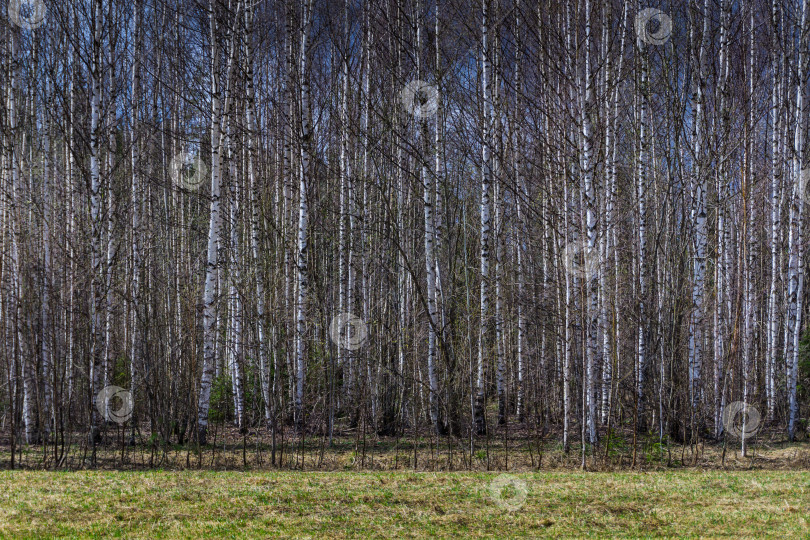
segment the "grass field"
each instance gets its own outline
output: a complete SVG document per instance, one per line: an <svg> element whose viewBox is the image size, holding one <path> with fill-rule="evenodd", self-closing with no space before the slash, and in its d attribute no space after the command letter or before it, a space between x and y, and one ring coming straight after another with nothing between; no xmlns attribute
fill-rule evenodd
<svg viewBox="0 0 810 540"><path fill-rule="evenodd" d="M528 473L500 476L496 473L216 472L181 471L119 472L80 471L72 472L0 471L0 536L35 537L233 537L281 536L308 537L412 537L435 536L496 537L519 536L732 536L796 538L810 536L810 473L793 471L702 472L693 470L642 473L634 472L606 473L570 472Z"/></svg>

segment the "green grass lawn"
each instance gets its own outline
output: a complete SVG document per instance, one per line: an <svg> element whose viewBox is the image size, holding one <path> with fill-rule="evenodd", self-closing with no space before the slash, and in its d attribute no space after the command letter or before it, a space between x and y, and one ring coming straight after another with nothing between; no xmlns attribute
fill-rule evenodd
<svg viewBox="0 0 810 540"><path fill-rule="evenodd" d="M783 538L810 537L810 473L778 471L691 472L616 473L557 472L516 474L500 479L504 489L491 488L498 473L442 473L172 472L0 472L0 536L19 537L202 537L313 536L389 537L460 536L468 537L549 536L770 536ZM525 498L519 480L525 484Z"/></svg>

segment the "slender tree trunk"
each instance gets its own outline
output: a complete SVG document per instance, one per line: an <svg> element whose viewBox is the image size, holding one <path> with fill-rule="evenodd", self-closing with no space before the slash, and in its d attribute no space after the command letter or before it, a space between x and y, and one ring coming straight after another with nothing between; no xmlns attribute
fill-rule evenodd
<svg viewBox="0 0 810 540"><path fill-rule="evenodd" d="M779 257L780 199L781 158L780 153L781 114L779 85L780 77L777 52L779 43L778 36L778 2L773 0L771 12L772 33L771 52L771 109L770 113L771 133L771 169L770 202L771 206L770 225L771 232L770 237L771 264L768 303L768 333L766 349L766 371L765 376L767 408L767 419L773 421L776 405L775 368L777 353L778 316L777 311L777 285L779 277L778 261Z"/></svg>
<svg viewBox="0 0 810 540"><path fill-rule="evenodd" d="M483 92L483 104L484 116L482 144L482 169L480 215L480 319L476 384L475 421L477 434L482 435L486 433L484 373L488 346L487 342L489 319L489 294L488 290L491 222L490 213L490 190L492 182L491 154L490 141L493 116L491 94L489 84L491 66L488 43L489 13L489 0L482 0L482 68L481 77Z"/></svg>
<svg viewBox="0 0 810 540"><path fill-rule="evenodd" d="M229 223L230 221L229 286L228 298L230 306L229 313L230 321L229 325L230 341L228 345L228 353L234 399L236 425L243 430L244 399L242 383L242 318L243 302L240 294L241 276L240 266L241 262L241 246L239 226L240 191L239 180L237 173L235 144L232 124L229 120L227 140L229 167L230 193Z"/></svg>
<svg viewBox="0 0 810 540"><path fill-rule="evenodd" d="M593 94L590 62L591 20L590 0L585 0L585 42L584 97L582 113L583 169L586 206L587 248L586 261L599 260L596 211L597 207L593 170L593 138L590 108L592 104ZM591 273L592 266L586 263L584 279L588 297L587 316L587 341L585 358L588 435L588 440L592 445L597 443L596 422L596 364L599 316L599 290L598 271ZM640 245L643 246L643 217L639 232L642 237ZM644 208L643 198L639 198L640 215ZM642 121L641 133L644 137L644 126Z"/></svg>
<svg viewBox="0 0 810 540"><path fill-rule="evenodd" d="M43 217L42 221L43 269L42 297L41 316L42 320L41 339L42 343L41 352L43 400L42 420L45 439L49 440L52 432L56 425L52 383L53 371L53 325L51 305L51 290L53 286L52 252L51 247L51 222L54 216L51 178L52 170L51 135L51 125L49 115L46 111L43 115L43 172L42 185ZM45 88L45 103L51 98L51 79L46 77Z"/></svg>
<svg viewBox="0 0 810 540"><path fill-rule="evenodd" d="M649 80L647 44L639 39L641 69L639 91L639 123L640 121L638 148L637 190L638 212L638 312L639 322L638 326L636 391L637 397L636 407L639 426L646 426L645 405L646 400L645 387L648 360L647 355L647 338L646 334L647 324L646 302L648 274L647 263L647 215L648 155L648 131L647 122L648 112Z"/></svg>
<svg viewBox="0 0 810 540"><path fill-rule="evenodd" d="M220 125L221 121L220 100L221 96L219 66L218 25L215 0L211 0L209 8L209 18L212 62L211 75L211 199L209 217L207 259L203 303L204 356L198 406L198 442L202 445L206 444L206 439L211 386L215 368L215 349L216 331L215 327L216 313L216 299L215 290L217 286L218 262L218 247L221 227L220 142Z"/></svg>
<svg viewBox="0 0 810 540"><path fill-rule="evenodd" d="M791 206L791 218L789 234L790 271L789 282L789 300L791 307L790 323L792 327L792 350L788 362L787 376L788 384L788 437L790 441L794 440L799 411L799 405L797 399L797 388L802 319L803 289L804 282L803 267L804 252L802 219L807 188L806 172L804 164L804 142L805 138L804 111L804 92L807 54L808 12L808 0L803 0L797 62L796 105L796 118L793 154L794 194Z"/></svg>
<svg viewBox="0 0 810 540"><path fill-rule="evenodd" d="M701 376L703 336L703 300L705 277L707 238L706 215L706 183L702 169L702 155L704 144L704 106L706 63L705 43L708 37L710 14L708 0L704 0L703 13L703 31L699 38L695 38L694 43L699 39L699 50L693 60L693 72L698 72L692 99L692 108L694 112L693 127L693 162L691 180L692 199L691 220L694 231L694 242L692 258L692 307L689 325L688 358L689 365L690 401L693 415L697 413L701 394ZM693 11L698 11L694 2L692 6ZM692 31L697 32L694 21Z"/></svg>
<svg viewBox="0 0 810 540"><path fill-rule="evenodd" d="M140 165L139 116L141 93L141 82L142 26L143 16L141 0L135 0L134 5L135 52L133 57L132 78L132 101L130 145L131 151L131 226L132 230L131 251L132 261L131 302L130 306L132 325L130 349L130 391L134 404L138 391L138 367L141 363L142 341L140 314L141 300L140 284L141 280L141 202L142 198L139 171ZM134 443L137 416L133 416L132 429L130 443Z"/></svg>
<svg viewBox="0 0 810 540"><path fill-rule="evenodd" d="M92 399L90 410L90 434L94 449L99 433L99 417L96 399L98 391L103 350L102 301L104 284L101 255L103 234L102 223L102 202L101 198L102 182L99 158L100 144L101 54L102 14L100 0L93 0L92 9L92 17L93 25L91 74L90 177L90 207L92 228L91 257L92 274L91 285L91 332L90 387Z"/></svg>
<svg viewBox="0 0 810 540"><path fill-rule="evenodd" d="M299 205L297 267L297 285L298 291L296 305L297 320L296 327L296 370L295 421L298 429L303 431L304 423L303 401L304 397L304 381L306 366L306 307L308 292L307 248L309 243L308 228L309 211L307 200L307 192L309 183L312 139L312 129L310 115L310 88L308 78L308 58L309 40L312 24L313 0L308 0L304 6L300 37L301 41L300 49L299 70L300 81L299 88L299 97L301 105L300 148L301 167L299 173Z"/></svg>

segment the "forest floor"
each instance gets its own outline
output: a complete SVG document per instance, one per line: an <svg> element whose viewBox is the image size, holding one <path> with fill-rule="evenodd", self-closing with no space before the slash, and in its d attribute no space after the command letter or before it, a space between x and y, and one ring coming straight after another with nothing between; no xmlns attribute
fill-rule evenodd
<svg viewBox="0 0 810 540"><path fill-rule="evenodd" d="M805 438L789 444L780 430L763 430L751 441L747 457L740 454L738 441L689 445L662 444L656 435L633 437L631 430L604 435L598 448L586 447L586 470L582 471L582 447L575 441L566 454L556 432L538 438L517 430L476 440L471 455L468 439L417 437L387 438L345 430L328 445L324 436L311 434L302 440L289 431L277 437L275 463L268 434L263 430L241 433L230 425L220 425L207 445L165 443L143 431L134 447L126 444L130 433L111 427L94 449L87 444L87 435L78 432L54 444L16 447L13 471L8 433L0 434L0 537L257 537L277 535L287 537L425 537L600 536L810 537L810 445Z"/></svg>
<svg viewBox="0 0 810 540"><path fill-rule="evenodd" d="M560 433L552 432L536 438L527 430L493 431L492 436L476 438L471 452L469 439L453 437L434 438L413 434L400 437L382 437L344 429L330 443L323 435L309 434L302 440L290 429L277 435L274 456L271 436L264 429L241 433L234 426L220 424L213 432L208 445L199 448L196 443L176 444L151 435L146 428L139 432L134 447L128 444L130 432L110 425L95 448L88 444L87 433L78 432L57 438L47 445L16 445L13 468L33 470L172 470L195 469L222 471L240 470L265 471L291 470L320 471L505 472L561 471L582 469L582 446L574 439L568 452L564 451ZM658 471L689 469L750 470L810 470L810 439L802 432L795 443L789 443L781 429L762 429L749 443L747 455L741 456L739 440L730 439L722 443L703 440L696 444L678 444L664 439L663 443L656 434L634 436L631 429L611 431L610 437L602 432L598 448L586 445L585 470L608 472L631 470ZM10 433L0 431L0 469L11 469Z"/></svg>
<svg viewBox="0 0 810 540"><path fill-rule="evenodd" d="M810 471L704 471L692 469L675 471L602 473L576 471L505 474L491 473L342 472L130 471L78 471L74 472L0 471L0 537L223 537L428 537L598 536L603 537L638 536L765 537L793 538L810 536Z"/></svg>

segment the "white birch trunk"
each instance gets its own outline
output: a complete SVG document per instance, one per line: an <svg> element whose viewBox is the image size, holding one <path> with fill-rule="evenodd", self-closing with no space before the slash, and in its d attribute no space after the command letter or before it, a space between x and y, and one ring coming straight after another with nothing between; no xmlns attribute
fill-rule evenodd
<svg viewBox="0 0 810 540"><path fill-rule="evenodd" d="M594 261L600 258L598 243L596 211L597 205L593 174L593 139L590 110L593 95L590 59L591 25L590 0L585 0L585 54L584 85L585 89L582 113L583 170L586 205L587 248L586 261ZM588 431L588 439L591 444L597 444L596 424L596 363L599 316L598 289L598 272L590 273L591 266L586 262L584 280L588 298L587 315L587 341L585 358L586 396ZM640 212L643 212L643 199L639 198ZM643 235L643 220L640 226L640 235ZM644 137L644 126L642 121L641 133ZM642 81L646 80L642 74Z"/></svg>
<svg viewBox="0 0 810 540"><path fill-rule="evenodd" d="M141 271L141 192L139 172L140 163L139 116L141 93L141 74L140 69L141 63L142 45L141 41L143 16L141 0L135 0L134 4L135 28L135 48L132 71L132 84L131 141L131 218L132 236L131 245L132 267L131 300L130 304L132 325L130 349L130 392L134 403L139 390L138 383L139 372L138 367L141 362L142 343L140 317L141 293L140 289ZM130 442L134 444L135 422L133 422L133 428Z"/></svg>
<svg viewBox="0 0 810 540"><path fill-rule="evenodd" d="M220 131L221 114L220 107L221 96L219 66L218 26L215 0L211 0L209 8L209 18L212 62L211 75L211 201L210 206L205 280L203 302L203 338L204 342L203 359L203 367L200 386L198 408L198 442L202 445L206 444L206 438L211 386L215 368L215 349L216 331L215 327L216 313L216 295L218 267L218 248L221 225L220 146L221 142Z"/></svg>
<svg viewBox="0 0 810 540"><path fill-rule="evenodd" d="M804 283L803 262L804 251L802 222L804 206L804 198L807 192L807 182L803 159L805 131L804 118L804 78L806 73L808 17L808 0L803 0L797 63L798 77L796 87L796 118L793 153L794 193L791 208L791 220L789 234L790 271L789 278L789 301L791 305L790 320L792 327L792 350L788 360L787 376L788 388L788 437L790 441L794 440L799 411L799 404L797 400L797 388L802 319L803 287Z"/></svg>
<svg viewBox="0 0 810 540"><path fill-rule="evenodd" d="M351 306L347 305L348 281L348 272L351 271L347 267L351 260L350 252L351 248L350 232L348 228L350 199L351 192L349 184L348 128L349 63L347 46L349 45L348 0L344 0L344 30L342 72L342 83L340 93L340 155L339 159L340 191L339 242L338 248L339 264L339 312L343 314L351 311ZM352 371L351 366L345 364L348 356L344 348L337 344L337 365L345 370L345 390L347 395L351 396Z"/></svg>
<svg viewBox="0 0 810 540"><path fill-rule="evenodd" d="M242 384L242 312L243 308L241 296L239 291L241 275L240 267L241 245L238 223L239 223L240 194L239 179L237 174L236 159L232 130L232 122L228 123L227 141L230 176L230 209L229 216L230 228L229 279L229 292L230 342L228 346L229 363L231 367L236 423L239 428L243 429L244 399Z"/></svg>
<svg viewBox="0 0 810 540"><path fill-rule="evenodd" d="M113 295L113 267L115 259L115 204L113 183L114 159L116 152L116 141L115 134L116 130L115 113L117 108L114 96L115 90L115 40L110 30L107 66L110 102L106 104L107 112L107 137L108 137L105 175L107 179L106 197L107 201L106 232L105 289L105 313L103 367L103 385L107 386L110 382L110 376L113 339L112 330L114 304ZM113 22L110 16L109 25Z"/></svg>
<svg viewBox="0 0 810 540"><path fill-rule="evenodd" d="M43 115L43 179L42 184L43 206L43 223L42 234L43 256L43 278L41 315L42 321L41 337L42 341L41 356L43 388L43 406L42 417L44 422L43 429L46 440L50 438L50 434L56 425L53 404L53 387L52 383L53 361L52 347L53 339L53 327L51 305L51 289L53 285L51 243L51 230L50 225L54 215L51 188L51 127L49 115L46 111ZM51 82L49 77L46 81L45 94L45 101L51 98Z"/></svg>
<svg viewBox="0 0 810 540"><path fill-rule="evenodd" d="M647 232L646 215L647 208L646 195L647 186L648 134L647 122L648 112L649 78L648 71L647 44L639 39L638 42L641 53L641 69L639 103L639 128L637 181L638 227L638 310L639 322L638 326L636 391L639 422L643 422L646 396L644 390L647 366L646 317L647 266L646 255Z"/></svg>
<svg viewBox="0 0 810 540"><path fill-rule="evenodd" d="M755 352L754 332L755 318L754 308L755 294L755 265L757 261L755 226L755 211L753 187L753 176L754 168L752 164L754 145L752 140L755 129L754 104L754 76L755 63L754 36L755 28L754 11L750 8L749 33L749 59L747 72L748 82L748 107L744 165L743 196L743 220L745 220L743 231L743 254L744 304L743 308L744 328L743 364L742 369L743 403L747 408L750 394L751 365ZM748 415L744 413L742 421L741 454L746 457L748 444L747 437Z"/></svg>
<svg viewBox="0 0 810 540"><path fill-rule="evenodd" d="M521 98L523 91L522 67L523 59L523 46L521 24L521 7L520 0L516 0L515 7L515 27L517 31L517 45L514 78L514 85L517 95L517 110L511 126L512 131L511 135L514 157L514 172L517 189L515 205L517 217L514 227L515 231L515 239L517 286L517 376L516 415L520 423L524 418L524 383L526 340L526 321L524 305L525 284L524 271L524 231L526 227L523 208L524 202L529 200L523 177L523 148L524 140L522 133L520 115L525 104ZM542 346L539 354L543 354Z"/></svg>
<svg viewBox="0 0 810 540"><path fill-rule="evenodd" d="M428 330L427 368L428 380L428 407L431 426L438 436L440 431L438 417L438 381L436 373L437 349L437 329L439 324L439 318L437 306L435 246L435 230L434 207L435 190L434 185L434 172L429 169L428 163L425 159L419 169L420 180L423 187L424 229L425 266L426 270ZM417 0L416 7L416 55L417 79L421 79L422 75L421 60L422 38L421 2ZM426 119L420 118L417 122L417 131L421 147L425 150L429 149L429 133Z"/></svg>
<svg viewBox="0 0 810 540"><path fill-rule="evenodd" d="M572 291L572 275L564 267L560 269L560 265L558 263L558 275L561 269L565 286L564 313L563 323L564 327L563 374L563 445L564 451L568 453L570 446L569 431L571 399L570 392L573 339L571 319ZM562 169L563 175L562 179L563 185L563 199L566 206L569 199L568 182L565 169ZM565 207L563 223L563 234L561 238L564 243L567 239L567 232L569 228L569 221L567 208ZM563 252L564 257L569 256ZM561 159L560 163L565 163Z"/></svg>
<svg viewBox="0 0 810 540"><path fill-rule="evenodd" d="M90 172L90 206L92 230L91 255L92 276L91 281L91 339L90 384L92 400L90 414L90 433L94 447L98 432L99 415L96 400L98 390L103 349L102 304L102 294L104 283L102 265L102 217L101 182L99 157L100 141L101 53L102 14L100 0L93 0L93 21L91 77Z"/></svg>
<svg viewBox="0 0 810 540"><path fill-rule="evenodd" d="M689 326L688 355L689 370L690 398L693 414L697 412L701 394L701 377L703 334L703 300L705 277L707 236L706 217L706 184L702 169L702 164L704 117L704 103L706 68L706 54L705 47L709 29L709 0L704 0L703 17L703 31L700 37L699 53L693 67L699 74L692 100L693 120L693 160L691 180L692 198L691 220L694 228L693 264L692 273L692 309Z"/></svg>
<svg viewBox="0 0 810 540"><path fill-rule="evenodd" d="M297 285L298 291L296 305L296 382L295 405L295 422L297 427L302 430L304 425L303 406L306 360L305 342L306 324L306 306L308 291L307 259L308 237L308 220L307 187L309 183L312 140L313 135L310 114L310 90L308 78L308 59L309 35L311 30L313 13L313 0L309 0L304 4L300 40L299 74L301 78L299 87L301 108L300 143L301 167L299 173L299 204L297 266Z"/></svg>
<svg viewBox="0 0 810 540"><path fill-rule="evenodd" d="M489 83L490 73L490 60L488 44L488 36L489 0L482 0L482 80L484 120L482 143L482 168L480 218L480 317L476 382L476 396L474 416L478 434L486 434L484 373L487 351L487 330L489 323L489 294L488 290L491 222L490 213L490 191L492 180L490 138L493 113Z"/></svg>
<svg viewBox="0 0 810 540"><path fill-rule="evenodd" d="M434 241L433 197L434 193L432 173L425 167L422 171L422 178L424 190L423 202L424 206L424 221L425 229L424 238L429 326L428 354L427 363L429 386L429 409L431 424L438 434L439 429L438 418L438 382L436 374L437 344L437 327L439 323L437 310Z"/></svg>
<svg viewBox="0 0 810 540"><path fill-rule="evenodd" d="M779 153L780 147L780 132L781 120L779 97L779 85L780 77L777 51L779 42L777 37L778 19L778 2L772 1L771 20L773 36L771 51L771 109L770 113L771 135L771 169L770 202L771 206L770 221L770 251L771 257L770 284L768 300L768 314L765 379L766 389L767 411L766 417L769 421L773 419L776 406L775 377L775 368L777 352L777 337L778 327L777 304L777 285L779 277L778 258L779 250L781 157Z"/></svg>

